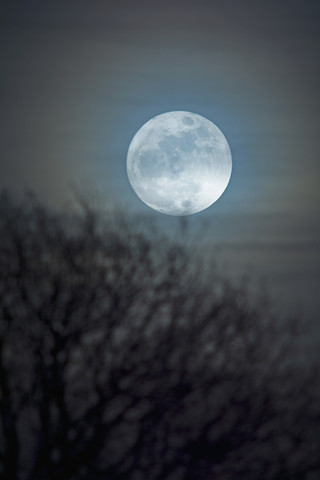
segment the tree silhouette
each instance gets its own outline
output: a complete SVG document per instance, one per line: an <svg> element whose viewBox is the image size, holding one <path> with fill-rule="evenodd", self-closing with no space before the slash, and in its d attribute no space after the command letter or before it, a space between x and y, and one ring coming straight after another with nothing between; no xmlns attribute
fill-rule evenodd
<svg viewBox="0 0 320 480"><path fill-rule="evenodd" d="M197 257L195 262L191 247L161 235L146 220L121 214L100 214L84 203L80 214L59 215L41 206L31 197L19 203L3 192L0 202L0 472L3 479L49 480L112 479L146 480L273 479L317 479L319 474L319 378L317 365L303 362L304 356L294 322L279 319L264 300L250 301L247 289L233 286Z"/></svg>

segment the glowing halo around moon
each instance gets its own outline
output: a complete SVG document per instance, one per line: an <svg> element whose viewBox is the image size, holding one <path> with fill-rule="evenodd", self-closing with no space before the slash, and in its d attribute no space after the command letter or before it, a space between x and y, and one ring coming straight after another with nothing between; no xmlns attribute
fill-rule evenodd
<svg viewBox="0 0 320 480"><path fill-rule="evenodd" d="M226 139L221 131L212 122L197 114L183 111L173 111L156 116L147 122L137 131L130 144L127 156L127 172L131 186L140 199L148 206L162 213L179 216L194 214L207 208L218 200L228 185L232 169L232 159L230 149Z"/></svg>

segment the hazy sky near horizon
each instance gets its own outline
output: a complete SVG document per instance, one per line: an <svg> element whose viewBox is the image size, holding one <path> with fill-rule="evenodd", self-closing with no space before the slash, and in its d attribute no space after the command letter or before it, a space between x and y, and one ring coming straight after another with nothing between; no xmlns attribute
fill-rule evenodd
<svg viewBox="0 0 320 480"><path fill-rule="evenodd" d="M281 260L270 260L270 248L298 247L292 260L283 259L282 273L290 277L288 265L298 265L296 275L302 281L298 288L302 297L319 285L320 206L319 117L319 34L320 4L315 0L283 0L264 2L249 0L124 0L63 0L18 2L3 0L0 6L0 50L1 66L0 89L0 185L19 190L27 187L36 191L43 200L61 205L69 195L70 185L76 184L82 189L97 193L107 203L120 203L125 208L150 213L133 192L127 180L125 164L127 148L135 132L151 117L169 110L187 110L206 116L223 131L230 145L233 158L233 172L228 189L218 202L204 212L189 218L190 224L196 226L204 221L210 233L208 242L231 243L235 249L244 245L261 245L260 259L266 264L281 265ZM236 256L250 265L250 251ZM173 219L161 218L170 227Z"/></svg>

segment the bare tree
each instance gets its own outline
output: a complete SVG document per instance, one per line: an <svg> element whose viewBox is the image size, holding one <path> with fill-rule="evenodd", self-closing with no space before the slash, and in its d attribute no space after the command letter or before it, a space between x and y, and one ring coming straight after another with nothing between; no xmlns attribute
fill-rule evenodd
<svg viewBox="0 0 320 480"><path fill-rule="evenodd" d="M121 214L100 215L84 203L82 213L62 216L49 211L30 198L19 204L7 194L2 194L0 202L0 471L3 479L17 480L98 479L161 480L258 479L317 479L319 474L319 380L317 364L304 365L295 323L280 321L264 300L251 302L246 288L236 287L193 259L190 248L158 234L148 222Z"/></svg>

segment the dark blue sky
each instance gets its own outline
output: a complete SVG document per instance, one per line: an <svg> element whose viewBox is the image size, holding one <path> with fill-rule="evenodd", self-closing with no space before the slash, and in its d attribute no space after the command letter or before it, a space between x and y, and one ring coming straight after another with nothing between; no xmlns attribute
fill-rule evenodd
<svg viewBox="0 0 320 480"><path fill-rule="evenodd" d="M283 0L263 2L244 0L82 1L64 0L16 2L2 1L0 8L0 49L1 67L0 90L0 184L18 190L27 186L37 191L44 200L61 205L68 197L73 181L85 190L97 193L106 204L121 204L125 208L149 212L132 191L126 176L125 163L127 149L133 135L144 122L155 115L172 110L188 110L202 115L213 121L224 133L230 145L233 157L233 173L228 189L218 202L204 212L189 218L190 228L198 229L205 223L208 249L214 250L218 244L225 249L222 255L233 269L246 269L268 280L288 297L299 298L312 316L318 307L320 230L319 225L320 190L318 185L320 174L319 151L319 31L320 9L318 1ZM163 224L171 228L175 219L162 218Z"/></svg>

